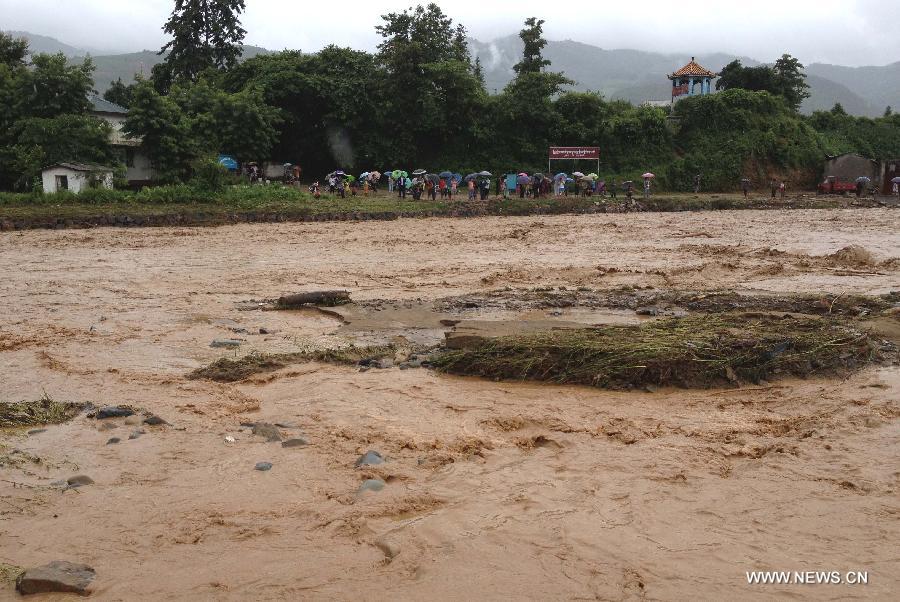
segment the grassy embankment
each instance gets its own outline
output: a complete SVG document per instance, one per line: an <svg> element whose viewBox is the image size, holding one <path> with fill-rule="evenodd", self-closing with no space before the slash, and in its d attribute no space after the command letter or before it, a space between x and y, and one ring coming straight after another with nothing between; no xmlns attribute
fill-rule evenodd
<svg viewBox="0 0 900 602"><path fill-rule="evenodd" d="M220 192L203 191L187 186L170 186L145 189L139 192L126 191L90 190L79 195L60 193L48 195L0 193L0 226L6 229L103 226L108 225L212 225L240 222L315 221L371 219L376 220L403 217L514 215L615 212L624 210L624 196L619 194L619 199L566 197L535 200L514 198L469 202L460 194L455 201L400 199L383 191L376 195L341 198L328 195L315 199L303 190L274 186L234 186ZM745 199L739 194L709 194L665 193L644 201L639 198L637 209L647 211L677 211L770 208L827 208L841 206L848 200L830 197L797 197L775 202L763 195Z"/></svg>

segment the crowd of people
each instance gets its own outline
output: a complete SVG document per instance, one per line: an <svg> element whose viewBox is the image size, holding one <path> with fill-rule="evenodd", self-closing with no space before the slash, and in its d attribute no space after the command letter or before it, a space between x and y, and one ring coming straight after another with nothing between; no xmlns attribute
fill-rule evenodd
<svg viewBox="0 0 900 602"><path fill-rule="evenodd" d="M485 200L491 195L492 183L496 197L540 198L578 196L585 197L598 196L616 198L620 189L630 200L635 192L635 183L629 180L618 183L614 178L607 182L594 173L586 174L577 171L570 174L561 172L551 176L540 173L508 173L495 177L492 173L485 171L464 175L447 171L436 174L420 169L410 172L402 170L364 172L357 177L338 169L324 177L327 193L341 197L363 195L377 192L382 182L386 180L387 192L403 199L451 200L457 197L461 189L466 190L468 200ZM649 198L654 175L648 172L642 176L644 197ZM309 190L317 199L321 194L321 183L317 181L309 185Z"/></svg>

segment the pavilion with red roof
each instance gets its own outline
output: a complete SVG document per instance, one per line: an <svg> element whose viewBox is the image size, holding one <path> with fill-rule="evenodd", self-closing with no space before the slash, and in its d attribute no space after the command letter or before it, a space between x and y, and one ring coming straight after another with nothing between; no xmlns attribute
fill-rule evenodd
<svg viewBox="0 0 900 602"><path fill-rule="evenodd" d="M692 96L698 94L695 90L696 85L700 83L700 88L699 95L712 94L711 83L713 79L719 75L703 67L694 61L694 57L692 57L690 62L670 75L669 78L672 82L672 102L684 96Z"/></svg>

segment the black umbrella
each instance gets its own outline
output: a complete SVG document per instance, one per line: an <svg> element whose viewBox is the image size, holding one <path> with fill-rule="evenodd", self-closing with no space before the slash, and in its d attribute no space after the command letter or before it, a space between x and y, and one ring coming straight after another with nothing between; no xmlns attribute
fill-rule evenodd
<svg viewBox="0 0 900 602"><path fill-rule="evenodd" d="M434 174L426 174L424 179L431 181L436 184L440 183L440 178L438 175Z"/></svg>
<svg viewBox="0 0 900 602"><path fill-rule="evenodd" d="M475 173L472 173L465 176L464 180L467 181L473 180L479 177L479 174Z"/></svg>

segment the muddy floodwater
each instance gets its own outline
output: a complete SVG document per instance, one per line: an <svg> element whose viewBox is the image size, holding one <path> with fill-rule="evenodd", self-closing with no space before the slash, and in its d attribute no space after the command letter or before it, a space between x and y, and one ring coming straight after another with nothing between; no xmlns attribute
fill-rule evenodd
<svg viewBox="0 0 900 602"><path fill-rule="evenodd" d="M423 311L437 300L487 291L544 287L606 291L623 286L786 294L879 295L900 289L900 212L891 209L759 211L240 225L215 228L98 229L0 234L0 402L40 399L133 406L162 417L169 425L141 425L125 418L99 420L86 415L33 434L20 430L0 432L0 563L26 568L63 559L95 568L94 599L363 599L638 599L893 598L900 589L900 369L874 365L845 378L779 380L720 389L626 391L453 377L422 368L402 369L299 363L230 384L189 379L187 374L222 357L377 343L434 344L452 327L452 314ZM635 324L649 318L624 310L476 307L462 317L475 327L565 327L596 323ZM261 311L251 304L292 292L347 289L356 304L341 311ZM867 571L868 585L747 585L747 571ZM255 421L276 424L283 439L303 437L309 445L288 448L250 431ZM65 491L50 484L79 473L95 483ZM384 457L382 464L355 467L356 460L371 449ZM238 348L210 347L218 339L239 339ZM0 583L0 598L15 598L14 585ZM383 488L360 489L366 479L383 481ZM832 255L851 246L856 256Z"/></svg>

